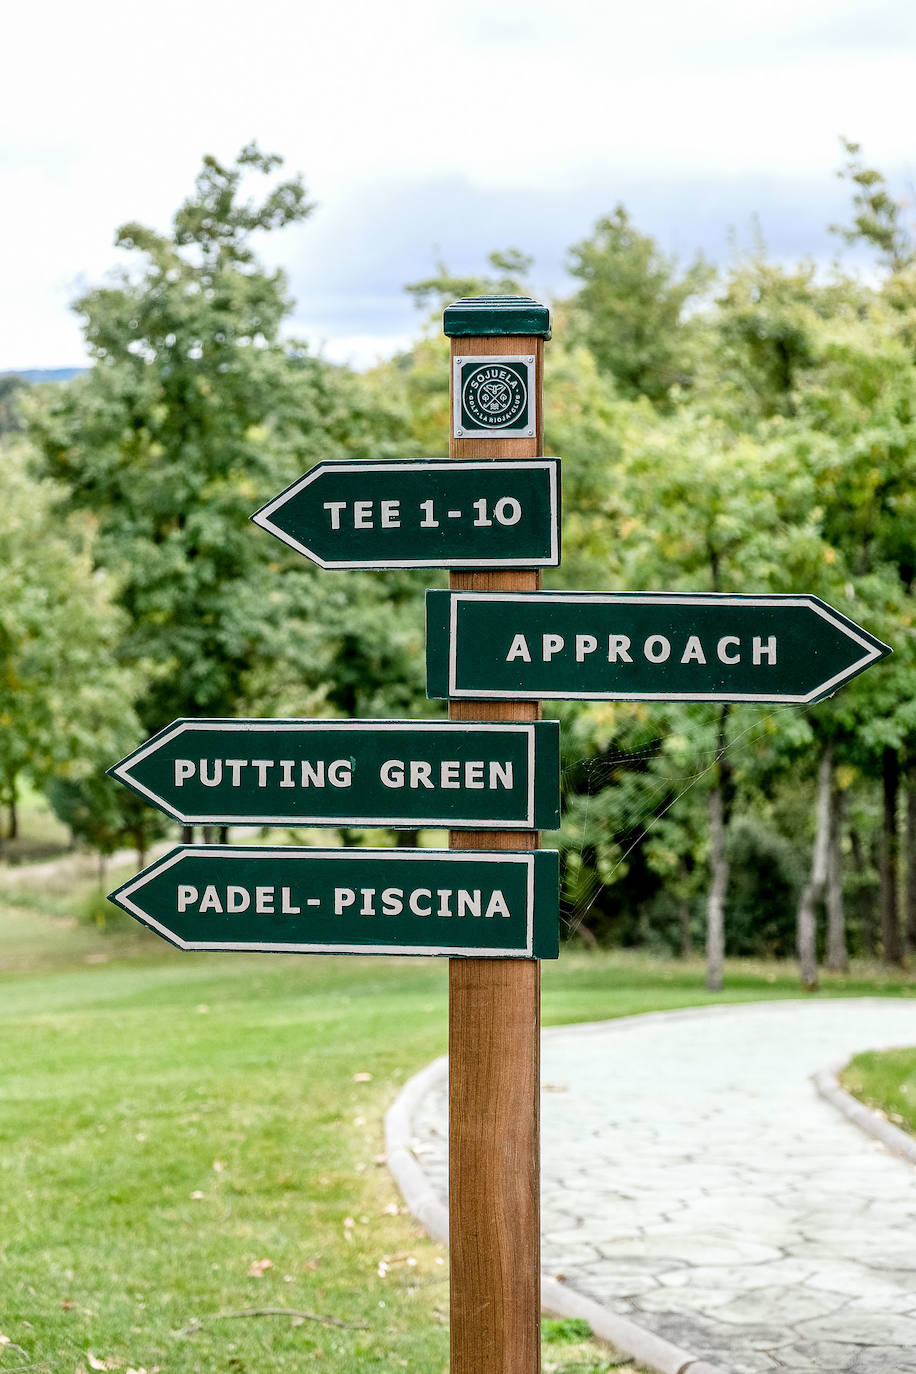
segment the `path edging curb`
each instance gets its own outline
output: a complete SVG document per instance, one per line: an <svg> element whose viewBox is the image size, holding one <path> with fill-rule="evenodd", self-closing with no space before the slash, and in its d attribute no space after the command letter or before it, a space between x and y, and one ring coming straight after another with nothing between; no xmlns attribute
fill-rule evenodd
<svg viewBox="0 0 916 1374"><path fill-rule="evenodd" d="M705 1361L547 1275L542 1275L540 1288L542 1309L561 1317L579 1317L587 1321L595 1335L659 1374L727 1374L724 1370ZM406 1083L384 1118L386 1161L411 1213L437 1241L447 1245L449 1230L448 1209L436 1195L413 1150L411 1121L414 1109L427 1092L447 1077L447 1057L443 1056L428 1065Z"/></svg>
<svg viewBox="0 0 916 1374"><path fill-rule="evenodd" d="M893 1154L916 1166L916 1139L894 1125L878 1112L868 1107L845 1090L839 1082L839 1075L850 1061L845 1059L816 1073L812 1079L817 1092L859 1128L876 1138Z"/></svg>

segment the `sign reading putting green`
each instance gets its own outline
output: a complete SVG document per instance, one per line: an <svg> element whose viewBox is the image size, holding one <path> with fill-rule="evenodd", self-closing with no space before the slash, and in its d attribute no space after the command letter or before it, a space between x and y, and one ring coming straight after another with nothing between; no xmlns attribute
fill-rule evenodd
<svg viewBox="0 0 916 1374"><path fill-rule="evenodd" d="M427 647L428 693L431 697L491 699L580 699L747 702L801 704L819 701L892 650L862 628L814 596L616 593L474 593L431 591L427 593Z"/></svg>
<svg viewBox="0 0 916 1374"><path fill-rule="evenodd" d="M530 459L458 461L452 460L322 462L254 514L251 520L326 569L463 568L526 568L559 564L559 459Z"/></svg>
<svg viewBox="0 0 916 1374"><path fill-rule="evenodd" d="M556 851L501 852L487 851L381 850L180 846L111 893L109 900L182 949L315 953L405 954L506 958L556 958L558 954L558 857Z"/></svg>
<svg viewBox="0 0 916 1374"><path fill-rule="evenodd" d="M555 829L559 824L559 725L555 722L509 724L417 721L258 720L178 719L108 771L140 795L183 824L225 824L481 828L486 829Z"/></svg>

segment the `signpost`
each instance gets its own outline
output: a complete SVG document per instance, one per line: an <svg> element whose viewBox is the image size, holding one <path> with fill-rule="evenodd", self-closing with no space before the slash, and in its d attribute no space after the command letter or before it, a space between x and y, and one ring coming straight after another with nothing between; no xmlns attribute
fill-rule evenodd
<svg viewBox="0 0 916 1374"><path fill-rule="evenodd" d="M503 830L557 829L559 822L559 727L557 722L501 724L422 721L258 720L179 719L107 771L170 816L184 824L354 826L406 828L445 826Z"/></svg>
<svg viewBox="0 0 916 1374"><path fill-rule="evenodd" d="M539 720L541 699L815 703L891 651L886 645L816 597L659 593L540 593L540 568L559 564L559 460L541 457L543 347L551 332L546 308L527 297L485 297L455 302L444 313L452 353L449 459L321 463L250 518L325 569L450 567L450 590L427 592L428 694L449 699L449 721L176 720L108 771L183 824L450 827L450 850L180 846L110 894L116 904L181 949L449 956L450 1374L536 1374L540 1368L539 1113L540 959L558 956L558 857L539 848L539 829L558 825L558 726Z"/></svg>
<svg viewBox="0 0 916 1374"><path fill-rule="evenodd" d="M180 846L118 888L110 900L181 949L333 954L440 955L494 959L557 958L557 851L464 854L420 849L340 849Z"/></svg>
<svg viewBox="0 0 916 1374"><path fill-rule="evenodd" d="M450 1374L536 1374L540 1367L540 1060L540 966L536 962L471 960L451 961L449 1015ZM444 328L452 343L450 459L459 463L499 453L501 459L534 458L543 452L542 391L544 341L551 335L547 308L524 297L458 301L445 310ZM480 591L537 592L541 575L530 566L522 571L451 572L452 592ZM450 703L450 718L533 722L540 715L537 703L507 700L491 704L472 699ZM452 831L451 848L471 852L494 841L471 831ZM501 834L500 845L508 850L538 846L539 835ZM490 406L501 424L480 423ZM507 369L516 373L517 384L499 377ZM468 397L476 390L468 415Z"/></svg>
<svg viewBox="0 0 916 1374"><path fill-rule="evenodd" d="M456 699L595 699L653 701L694 701L808 704L822 699L892 650L861 627L814 596L617 593L472 594L430 590L427 594L428 695Z"/></svg>
<svg viewBox="0 0 916 1374"><path fill-rule="evenodd" d="M251 516L251 520L326 569L467 568L524 568L559 565L560 459L537 458L502 462L487 456L457 463L447 459L385 461L322 462Z"/></svg>

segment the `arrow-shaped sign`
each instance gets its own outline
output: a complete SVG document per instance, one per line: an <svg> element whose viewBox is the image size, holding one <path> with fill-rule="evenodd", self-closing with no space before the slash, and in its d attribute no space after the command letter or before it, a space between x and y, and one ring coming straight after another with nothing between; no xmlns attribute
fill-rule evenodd
<svg viewBox="0 0 916 1374"><path fill-rule="evenodd" d="M252 515L251 520L326 569L455 568L528 568L559 565L560 462L556 458L460 460L440 459L381 461L322 462Z"/></svg>
<svg viewBox="0 0 916 1374"><path fill-rule="evenodd" d="M490 723L401 720L397 721L178 719L107 771L167 814L185 824L216 824L415 827L444 825L456 829L556 829L559 824L559 723Z"/></svg>
<svg viewBox="0 0 916 1374"><path fill-rule="evenodd" d="M558 857L556 851L446 851L399 849L337 849L179 846L109 895L114 903L181 949L317 953L409 954L501 958L556 958L558 954Z"/></svg>
<svg viewBox="0 0 916 1374"><path fill-rule="evenodd" d="M814 596L651 593L475 593L432 591L427 592L427 644L428 696L483 699L580 699L743 702L807 704L824 698L892 650L861 627Z"/></svg>

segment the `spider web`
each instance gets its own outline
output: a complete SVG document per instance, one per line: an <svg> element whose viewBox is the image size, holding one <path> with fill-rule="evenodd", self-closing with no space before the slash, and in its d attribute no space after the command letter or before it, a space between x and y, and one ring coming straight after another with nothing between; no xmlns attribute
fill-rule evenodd
<svg viewBox="0 0 916 1374"><path fill-rule="evenodd" d="M579 758L563 766L562 779L569 782L574 775L581 784L583 773L588 785L584 792L578 822L581 832L578 843L564 846L567 854L581 854L598 844L617 843L620 852L604 878L592 864L582 869L585 888L573 902L561 893L561 922L568 938L577 934L604 892L611 887L614 876L692 789L704 783L724 755L737 766L742 755L751 751L760 737L770 729L773 717L781 713L807 714L809 707L766 705L734 735L729 738L723 751L716 747L695 748L686 761L646 776L643 766L665 760L665 743L675 731L669 729L650 737L633 750L608 748L600 754ZM599 809L592 802L604 785L614 787L623 771L639 771L646 781L638 800L624 807L614 829L609 829L606 817L592 814Z"/></svg>

